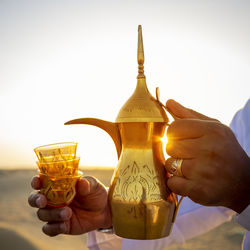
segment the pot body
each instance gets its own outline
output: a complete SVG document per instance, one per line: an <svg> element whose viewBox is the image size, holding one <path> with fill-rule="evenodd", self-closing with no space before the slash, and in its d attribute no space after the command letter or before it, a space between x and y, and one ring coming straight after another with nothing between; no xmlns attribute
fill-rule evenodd
<svg viewBox="0 0 250 250"><path fill-rule="evenodd" d="M118 123L122 144L122 150L118 164L112 178L109 193L109 203L111 208L114 231L119 236L124 238L145 240L146 239L156 239L168 236L170 234L177 202L175 194L168 189L166 182L169 176L164 167L165 161L163 152L161 139L164 135L166 125L162 122L128 122L128 123Z"/></svg>

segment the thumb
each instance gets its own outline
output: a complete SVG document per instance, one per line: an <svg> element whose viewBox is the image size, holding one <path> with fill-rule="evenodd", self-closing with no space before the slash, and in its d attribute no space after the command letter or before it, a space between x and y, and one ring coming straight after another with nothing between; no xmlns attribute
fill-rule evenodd
<svg viewBox="0 0 250 250"><path fill-rule="evenodd" d="M94 210L98 211L99 209L103 209L104 205L107 201L107 191L104 185L96 179L93 177L89 176L85 176L79 180L76 186L76 194L75 199L79 204L82 208L94 211Z"/></svg>
<svg viewBox="0 0 250 250"><path fill-rule="evenodd" d="M90 195L96 192L96 190L100 188L101 184L101 183L94 178L90 176L84 176L83 178L79 179L76 187L77 195L83 197Z"/></svg>
<svg viewBox="0 0 250 250"><path fill-rule="evenodd" d="M210 120L216 120L202 114L195 111L191 109L187 108L183 106L177 102L171 99L166 102L166 108L171 115L176 119L185 119L185 118L189 119L193 119Z"/></svg>

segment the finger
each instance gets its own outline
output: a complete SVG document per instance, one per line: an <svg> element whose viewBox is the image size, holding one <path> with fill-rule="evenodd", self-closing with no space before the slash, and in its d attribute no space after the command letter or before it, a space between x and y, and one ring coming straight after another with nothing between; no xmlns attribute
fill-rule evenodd
<svg viewBox="0 0 250 250"><path fill-rule="evenodd" d="M173 176L169 178L167 182L168 187L176 194L183 196L188 196L190 193L191 188L192 190L193 185L192 181L186 179L182 177L174 176Z"/></svg>
<svg viewBox="0 0 250 250"><path fill-rule="evenodd" d="M31 207L43 208L47 206L47 200L45 196L41 194L36 191L35 191L33 192L32 192L28 198L28 202Z"/></svg>
<svg viewBox="0 0 250 250"><path fill-rule="evenodd" d="M176 194L183 196L187 196L188 197L195 202L198 203L205 205L208 205L208 193L209 189L208 186L204 185L204 182L191 181L181 177L173 176L168 179L167 184L170 189Z"/></svg>
<svg viewBox="0 0 250 250"><path fill-rule="evenodd" d="M50 208L40 209L37 211L37 215L38 217L41 221L50 222L60 222L65 221L70 219L72 215L72 211L70 207L65 207L61 208Z"/></svg>
<svg viewBox="0 0 250 250"><path fill-rule="evenodd" d="M85 176L84 178L80 179L77 183L76 188L76 192L75 201L79 202L84 209L88 210L97 211L101 209L103 209L103 203L107 203L107 191L103 184L98 181L98 180L94 178L89 176Z"/></svg>
<svg viewBox="0 0 250 250"><path fill-rule="evenodd" d="M213 119L195 111L191 109L187 108L183 106L177 102L171 99L166 102L166 107L169 113L178 118L182 118L181 119L185 118L189 118L205 120L215 120Z"/></svg>
<svg viewBox="0 0 250 250"><path fill-rule="evenodd" d="M182 162L181 167L181 171L184 177L191 180L194 177L195 173L196 159L184 159ZM171 157L166 160L165 165L166 170L170 173L172 173L172 165L175 159Z"/></svg>
<svg viewBox="0 0 250 250"><path fill-rule="evenodd" d="M208 127L212 121L207 121L191 119L182 119L174 121L170 124L167 130L167 135L168 139L180 139L197 138L202 137L206 132Z"/></svg>
<svg viewBox="0 0 250 250"><path fill-rule="evenodd" d="M91 189L93 189L94 184L93 182L88 180L88 177L83 177L79 179L76 186L77 196L84 196L88 195L91 191Z"/></svg>
<svg viewBox="0 0 250 250"><path fill-rule="evenodd" d="M192 159L196 157L200 154L200 151L204 145L202 145L202 140L198 138L199 139L195 139L175 140L171 140L169 139L167 144L166 147L166 153L170 156L177 159Z"/></svg>
<svg viewBox="0 0 250 250"><path fill-rule="evenodd" d="M48 223L44 225L42 229L45 234L52 237L57 235L60 234L68 234L70 230L70 225L69 221L64 221L66 222L56 223Z"/></svg>
<svg viewBox="0 0 250 250"><path fill-rule="evenodd" d="M82 197L85 196L90 195L96 191L101 186L103 186L98 180L90 176L86 176L82 178L78 181L76 188L77 190L77 195Z"/></svg>
<svg viewBox="0 0 250 250"><path fill-rule="evenodd" d="M41 184L40 180L38 176L34 176L31 181L31 185L33 189L38 190L41 188Z"/></svg>

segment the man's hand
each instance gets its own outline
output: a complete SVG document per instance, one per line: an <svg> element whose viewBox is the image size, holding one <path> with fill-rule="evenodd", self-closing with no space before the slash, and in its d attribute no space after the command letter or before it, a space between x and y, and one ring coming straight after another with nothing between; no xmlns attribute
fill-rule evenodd
<svg viewBox="0 0 250 250"><path fill-rule="evenodd" d="M30 206L39 208L37 212L37 215L40 220L47 222L43 227L43 232L50 236L55 236L59 234L69 234L76 235L81 234L100 228L109 228L112 224L111 216L107 198L107 192L104 186L93 177L84 177L77 182L76 189L76 195L72 203L68 206L60 208L55 208L47 206L47 200L45 196L39 193L35 192L30 195L28 201ZM31 184L34 189L38 190L41 186L39 177L35 176L32 180Z"/></svg>
<svg viewBox="0 0 250 250"><path fill-rule="evenodd" d="M212 206L224 206L230 208L239 213L245 209L250 202L250 160L248 156L239 144L230 128L217 121L182 106L173 100L169 100L166 105L170 113L177 118L169 127L167 131L168 142L166 150L171 157L166 162L166 169L171 172L171 165L174 159L183 159L181 169L184 177L174 176L168 180L168 186L173 192L183 196L187 196L195 202L205 205Z"/></svg>

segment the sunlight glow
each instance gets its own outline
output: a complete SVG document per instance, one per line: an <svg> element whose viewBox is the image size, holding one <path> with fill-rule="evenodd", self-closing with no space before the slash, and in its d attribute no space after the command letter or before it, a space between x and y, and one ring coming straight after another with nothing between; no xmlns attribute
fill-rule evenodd
<svg viewBox="0 0 250 250"><path fill-rule="evenodd" d="M0 11L0 26L2 34L0 65L1 69L0 80L0 113L1 117L0 132L0 167L21 166L34 166L36 159L33 148L46 144L67 141L78 141L77 155L81 157L80 166L116 166L117 162L116 150L112 140L105 132L97 128L85 125L76 125L64 126L65 121L83 117L92 117L110 121L114 121L121 107L133 92L136 85L137 65L136 59L137 39L137 25L142 23L145 57L145 73L149 90L154 96L156 86L160 87L162 101L172 98L193 109L229 124L235 112L244 105L250 94L250 60L249 45L243 42L250 40L249 19L243 19L245 6L234 6L241 15L236 16L233 23L230 6L218 4L217 8L223 10L220 15L215 14L213 5L201 5L197 10L199 15L193 15L193 3L181 5L168 1L146 1L143 11L139 11L140 5L131 1L120 4L109 1L105 4L100 1L98 5L85 1L70 1L57 6L57 12L52 11L55 6L48 0L36 4L29 1L22 1L21 11L6 1ZM165 153L167 139L165 135L162 139Z"/></svg>
<svg viewBox="0 0 250 250"><path fill-rule="evenodd" d="M167 153L166 152L166 146L168 142L168 139L166 135L163 135L165 136L161 138L162 143L163 147L163 152L166 160L168 157L169 157Z"/></svg>

